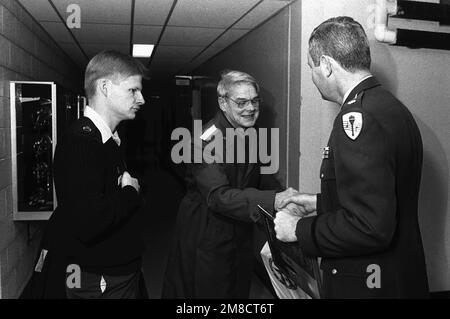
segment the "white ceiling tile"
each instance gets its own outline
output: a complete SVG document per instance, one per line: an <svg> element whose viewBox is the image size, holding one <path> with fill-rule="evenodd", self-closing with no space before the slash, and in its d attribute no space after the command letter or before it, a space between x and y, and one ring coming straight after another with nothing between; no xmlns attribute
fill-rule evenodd
<svg viewBox="0 0 450 319"><path fill-rule="evenodd" d="M52 0L54 4L63 18L69 17L70 13L67 13L67 7L71 4L76 4L80 6L81 12L81 28L83 28L83 22L93 23L126 24L130 24L131 20L131 0Z"/></svg>
<svg viewBox="0 0 450 319"><path fill-rule="evenodd" d="M255 27L266 20L274 14L283 8L291 3L291 1L285 1L265 0L250 12L241 20L237 24L232 27L235 28L244 28L251 29Z"/></svg>
<svg viewBox="0 0 450 319"><path fill-rule="evenodd" d="M60 19L55 11L47 0L18 0L32 16L38 21L60 21Z"/></svg>
<svg viewBox="0 0 450 319"><path fill-rule="evenodd" d="M154 26L140 25L136 25L134 26L133 35L133 43L138 44L155 44L157 41L162 30L162 26Z"/></svg>
<svg viewBox="0 0 450 319"><path fill-rule="evenodd" d="M251 29L263 22L275 13L293 1L289 0L265 0L217 40L217 37L260 1L258 0L178 0L170 20L152 59L151 73L165 75L180 71L187 72L195 69L225 48L242 37ZM82 46L89 58L101 51L107 49L117 50L126 54L130 53L129 43L132 0L50 0L57 8L64 20L70 15L65 11L70 4L78 4L81 9L81 29L70 29ZM162 30L162 25L166 19L174 0L136 0L135 7L133 38L133 43L156 43ZM42 25L59 44L81 67L85 67L87 60L73 41L69 33L47 0L19 0L35 19L39 21L46 21ZM196 57L208 44L212 46ZM148 63L149 59L145 59L144 64Z"/></svg>
<svg viewBox="0 0 450 319"><path fill-rule="evenodd" d="M167 26L164 32L160 43L163 45L196 46L205 46L209 44L217 38L225 29L207 28L178 27L173 27Z"/></svg>
<svg viewBox="0 0 450 319"><path fill-rule="evenodd" d="M216 41L212 44L212 47L221 48L221 49L225 48L231 44L236 41L250 31L251 30L245 29L230 29L225 33Z"/></svg>
<svg viewBox="0 0 450 319"><path fill-rule="evenodd" d="M227 28L259 1L260 0L179 0L176 5L168 24L178 26L205 27Z"/></svg>
<svg viewBox="0 0 450 319"><path fill-rule="evenodd" d="M202 50L202 47L177 46L167 46L159 45L156 49L154 58L175 59L187 61L191 59Z"/></svg>
<svg viewBox="0 0 450 319"><path fill-rule="evenodd" d="M98 24L84 23L80 29L71 29L73 33L79 42L86 43L90 43L125 44L129 44L130 40L130 25L103 24Z"/></svg>
<svg viewBox="0 0 450 319"><path fill-rule="evenodd" d="M67 53L70 58L72 58L78 66L84 70L88 62L88 61L79 48L76 44L72 43L59 43L59 46Z"/></svg>
<svg viewBox="0 0 450 319"><path fill-rule="evenodd" d="M108 45L102 44L86 44L82 43L81 45L88 56L90 58L91 58L96 54L104 50L115 50L120 52L124 54L130 54L130 50L129 45L113 44Z"/></svg>
<svg viewBox="0 0 450 319"><path fill-rule="evenodd" d="M41 24L44 28L56 42L64 42L68 43L73 42L73 39L66 27L62 22L41 22Z"/></svg>
<svg viewBox="0 0 450 319"><path fill-rule="evenodd" d="M134 24L155 25L163 25L167 17L171 7L174 0L136 0L135 10Z"/></svg>

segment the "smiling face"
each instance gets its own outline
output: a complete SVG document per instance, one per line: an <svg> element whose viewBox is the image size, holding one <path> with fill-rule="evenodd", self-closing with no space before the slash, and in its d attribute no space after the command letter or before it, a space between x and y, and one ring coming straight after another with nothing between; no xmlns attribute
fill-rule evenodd
<svg viewBox="0 0 450 319"><path fill-rule="evenodd" d="M116 80L111 80L110 82L108 96L107 98L109 107L114 118L119 121L134 119L140 108L145 102L141 92L142 90L142 77L139 75L134 75L126 78L120 78Z"/></svg>
<svg viewBox="0 0 450 319"><path fill-rule="evenodd" d="M226 97L219 97L219 106L231 124L236 128L248 128L254 126L259 115L259 104L250 102L252 100L259 97L255 88L252 84L243 82L245 83L239 83L231 87ZM237 104L247 101L247 103L241 107Z"/></svg>

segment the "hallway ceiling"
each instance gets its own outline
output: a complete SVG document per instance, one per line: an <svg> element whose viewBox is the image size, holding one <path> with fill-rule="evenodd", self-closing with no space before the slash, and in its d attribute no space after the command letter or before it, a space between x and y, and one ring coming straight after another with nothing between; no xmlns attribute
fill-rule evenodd
<svg viewBox="0 0 450 319"><path fill-rule="evenodd" d="M140 59L150 70L151 78L169 77L178 74L185 74L197 67L262 23L295 0L18 0L25 8L43 27L76 64L83 70L91 57L104 49L114 49L131 55L132 44L155 44L151 58ZM81 10L81 28L71 28L66 27L66 21L73 11L68 11L69 4L78 4Z"/></svg>

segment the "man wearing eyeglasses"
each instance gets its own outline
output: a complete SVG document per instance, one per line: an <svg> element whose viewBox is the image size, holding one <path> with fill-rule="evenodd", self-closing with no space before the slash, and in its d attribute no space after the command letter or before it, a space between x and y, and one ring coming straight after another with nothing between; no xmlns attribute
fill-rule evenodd
<svg viewBox="0 0 450 319"><path fill-rule="evenodd" d="M235 127L249 128L254 126L259 114L259 110L261 99L258 95L256 88L254 86L247 84L239 84L241 85L236 85L230 88L230 92L219 97L219 104L220 108L223 112L223 114L231 124ZM236 96L235 100L230 96Z"/></svg>
<svg viewBox="0 0 450 319"><path fill-rule="evenodd" d="M215 162L208 160L187 165L187 192L180 205L177 218L176 236L167 266L163 289L163 298L248 298L253 268L253 230L255 223L260 219L257 204L269 211L278 210L280 201L294 193L293 188L282 192L276 192L282 189L280 185L272 175L260 174L260 163L249 161L250 140L245 143L246 148L245 161L240 163L237 159L239 150L234 148L234 162ZM230 152L229 144L238 144L225 134L227 130L239 129L243 132L253 128L259 116L261 104L258 84L251 75L239 71L224 71L217 88L219 109L214 119L205 125L202 136L202 155L208 144L218 138L225 149L223 153ZM234 139L243 138L238 133Z"/></svg>

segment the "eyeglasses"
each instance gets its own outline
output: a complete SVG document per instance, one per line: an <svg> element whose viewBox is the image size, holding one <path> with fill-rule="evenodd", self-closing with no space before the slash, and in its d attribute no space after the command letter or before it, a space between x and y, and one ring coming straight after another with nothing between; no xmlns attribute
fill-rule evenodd
<svg viewBox="0 0 450 319"><path fill-rule="evenodd" d="M234 102L238 107L238 108L242 109L248 105L250 103L254 106L259 107L262 102L262 98L258 97L256 97L250 100L249 99L245 99L235 100L227 96L224 96L224 98L226 98Z"/></svg>

